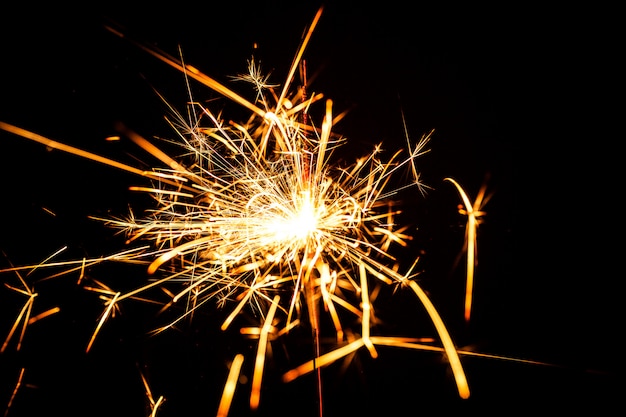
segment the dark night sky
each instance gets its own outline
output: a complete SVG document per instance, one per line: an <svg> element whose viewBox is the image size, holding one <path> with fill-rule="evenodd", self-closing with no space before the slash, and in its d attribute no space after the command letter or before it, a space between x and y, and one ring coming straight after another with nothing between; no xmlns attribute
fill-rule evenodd
<svg viewBox="0 0 626 417"><path fill-rule="evenodd" d="M618 310L614 244L604 234L615 227L607 209L612 197L603 191L612 166L597 147L610 151L616 133L603 130L612 116L605 97L612 94L613 55L607 52L613 29L609 11L462 8L385 4L381 6L327 6L305 56L314 78L309 88L334 100L336 112L350 108L350 114L335 129L349 138L349 155L367 153L372 145L383 141L391 151L404 144L402 111L413 140L434 128L431 150L422 160L423 177L433 188L425 198L418 198L418 240L425 248L423 281L452 324L461 345L474 345L478 351L554 363L555 368L476 358L466 361L473 396L466 404L454 399L453 384L441 364L421 352L385 351L387 358L372 362L362 355L362 370L348 374L335 392L329 392L329 414L364 409L398 411L444 404L451 411L485 410L485 406L572 406L617 404ZM2 63L0 119L74 146L128 161L142 152L129 143L104 143L120 120L146 137L169 136L163 105L151 90L152 85L176 105L185 103L183 76L103 28L104 23L116 24L133 36L175 55L180 44L187 62L219 80L244 71L252 52L277 83L283 80L305 29L319 6L267 2L253 9L241 5L145 7L131 11L114 8L27 10L4 13L1 33ZM25 352L0 355L0 410L22 365L33 383L9 415L17 416L29 408L28 399L71 413L87 406L123 415L142 415L143 393L134 363L137 356L152 364L160 393L169 398L163 416L199 413L211 415L217 406L213 397L200 401L215 381L222 381L227 372L203 353L233 356L230 347L212 343L213 330L199 330L180 336L163 336L163 343L136 344L130 329L109 330L101 338L111 340L90 358L83 358L84 336L77 329L90 329L99 313L99 304L73 301L78 291L66 290L78 318L60 315L54 335L41 324L28 330ZM17 264L36 262L66 243L74 256L94 256L117 250L118 240L86 216L110 213L125 215L129 203L146 204L126 190L140 179L76 156L46 151L42 146L0 131L0 172L3 187L2 212L4 223L0 247ZM487 177L492 196L479 237L475 328L464 329L455 321L461 310L456 285L462 272L450 266L461 247L463 218L455 210L459 195L442 179L454 176L473 197ZM286 387L269 382L265 412L276 411L311 387L305 382ZM150 314L129 308L122 318L136 324ZM10 327L12 309L2 308L0 336ZM216 95L195 84L194 95L208 99ZM120 411L117 400L138 402ZM5 289L0 296L8 300L15 295ZM58 214L53 218L41 210L43 206Z"/></svg>

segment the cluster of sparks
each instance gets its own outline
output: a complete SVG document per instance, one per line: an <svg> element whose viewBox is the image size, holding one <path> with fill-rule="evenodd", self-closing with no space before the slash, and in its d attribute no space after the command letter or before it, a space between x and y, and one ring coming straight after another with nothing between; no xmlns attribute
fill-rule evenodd
<svg viewBox="0 0 626 417"><path fill-rule="evenodd" d="M106 306L86 350L90 350L101 328L123 300L138 297L154 288L176 288L167 307L184 300L187 312L156 331L171 327L209 301L229 311L221 327L225 331L246 308L262 318L259 329L242 329L259 337L250 394L250 409L258 408L268 339L280 337L302 323L309 325L318 344L315 357L283 374L285 383L320 369L364 347L373 358L378 357L377 346L392 346L446 353L461 399L471 395L457 349L433 303L415 279L418 257L406 271L399 271L399 263L389 251L393 245L407 246L411 236L394 222L400 211L395 198L399 190L391 179L403 172L413 174L407 187L422 188L415 160L426 151L429 134L383 161L381 147L376 147L370 154L345 167L330 163L333 153L345 140L333 133L333 126L344 114L333 115L332 101L319 94L308 94L303 54L321 14L321 8L309 27L282 86L270 84L254 59L249 61L249 73L238 78L252 82L258 96L252 103L193 67L152 47L140 46L155 57L252 112L246 123L225 122L220 115L192 99L187 113L173 112L168 120L179 136L175 142L183 150L175 158L128 128L119 125L119 134L132 140L164 164L147 171L66 145L1 121L1 129L52 147L149 178L150 185L130 188L153 196L157 206L144 215L102 219L107 225L126 231L129 243L143 242L138 246L104 258L60 263L74 266L62 272L84 271L86 266L105 261L145 263L151 278L148 283L131 291L118 292L96 281L88 288L101 294ZM373 317L372 288L380 283L412 290L434 324L441 346L415 338L374 335L371 330ZM470 316L476 228L485 202L483 189L473 205L457 181L449 179L457 188L465 205L462 212L468 216L467 257L468 284L465 311L466 321ZM58 308L30 318L35 293L18 271L57 265L49 260L34 267L8 268L20 275L21 287L8 287L29 297L2 348L3 352L18 329L23 333L28 322L56 312ZM216 415L227 416L244 358L242 354L235 355ZM320 315L328 315L336 337L335 347L323 351L319 346ZM347 337L345 316L360 323L359 335ZM326 104L318 127L309 110L318 102ZM154 416L163 399L153 400L147 380L142 376ZM292 89L299 75L300 85Z"/></svg>

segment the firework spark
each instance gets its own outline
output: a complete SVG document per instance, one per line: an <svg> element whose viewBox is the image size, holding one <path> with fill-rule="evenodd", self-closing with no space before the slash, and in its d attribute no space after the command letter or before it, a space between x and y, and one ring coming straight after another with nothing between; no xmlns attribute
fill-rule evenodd
<svg viewBox="0 0 626 417"><path fill-rule="evenodd" d="M11 340L22 323L20 334L16 346L16 350L20 350L26 332L27 326L37 321L60 311L60 307L54 307L39 314L31 317L33 305L38 294L34 289L33 285L29 286L25 279L20 273L19 269L12 268L19 280L21 287L11 285L5 282L5 286L11 290L27 297L26 301L19 313L4 342L0 348L0 353L4 352L8 346ZM44 265L52 258L61 252L66 248L62 248L38 265ZM38 266L30 268L29 274L33 272Z"/></svg>
<svg viewBox="0 0 626 417"><path fill-rule="evenodd" d="M237 354L233 360L231 365L229 374L227 379L218 409L217 417L227 417L230 407L237 385L237 381L244 359L244 354Z"/></svg>
<svg viewBox="0 0 626 417"><path fill-rule="evenodd" d="M19 390L22 385L23 379L25 372L25 368L21 368L20 371L17 382L12 393L8 403L5 409L4 416L4 417L8 416L11 407Z"/></svg>
<svg viewBox="0 0 626 417"><path fill-rule="evenodd" d="M142 372L140 375L146 392L146 396L148 400L150 407L151 412L149 417L156 417L159 408L165 401L165 397L161 396L155 401L147 379Z"/></svg>
<svg viewBox="0 0 626 417"><path fill-rule="evenodd" d="M425 152L431 133L383 161L381 146L376 146L371 153L345 166L332 162L333 152L346 142L333 132L333 126L343 115L333 116L333 102L327 99L319 127L309 113L313 105L323 99L322 94L306 95L304 89L292 89L296 72L321 13L321 8L307 31L281 90L277 91L251 59L248 74L240 79L252 82L257 97L252 103L198 70L154 48L139 45L150 54L252 112L246 123L226 122L218 114L191 98L185 115L172 109L168 120L178 137L170 142L181 149L175 158L127 127L118 125L120 137L127 137L164 164L147 171L63 144L1 121L1 129L58 149L139 175L150 180L150 185L130 187L153 196L157 206L140 217L98 218L107 225L125 232L129 242L149 243L108 258L118 261L147 264L147 270L153 277L149 283L124 293L101 286L106 306L88 346L89 351L101 328L122 301L154 289L177 285L168 306L184 300L189 307L183 315L157 330L165 330L209 301L231 309L221 327L225 331L246 308L262 317L249 406L257 409L268 340L286 333L303 322L317 330L320 314L327 314L333 324L337 347L284 374L285 382L329 364L364 346L372 357L377 357L376 344L442 351L448 356L460 397L468 398L470 393L458 352L435 306L414 278L418 258L406 272L398 272L398 261L390 250L394 245L407 246L411 236L394 222L400 211L399 191L413 187L422 191L416 160ZM372 288L379 284L410 288L425 308L444 348L414 343L405 339L371 334L374 315ZM348 343L345 336L346 316L360 321L360 337ZM219 413L226 414L234 390L231 377L225 390ZM413 173L412 181L397 188L394 183L396 176ZM242 359L238 357L230 372L238 374Z"/></svg>
<svg viewBox="0 0 626 417"><path fill-rule="evenodd" d="M464 318L466 322L470 321L472 306L474 279L474 273L477 262L477 229L482 220L481 217L485 216L484 207L490 198L490 194L486 196L486 184L481 187L473 204L470 201L465 191L457 181L451 178L445 178L444 180L451 182L457 190L464 204L459 206L459 213L467 216L465 243L464 249L466 253L467 262L466 271L466 292L464 314Z"/></svg>

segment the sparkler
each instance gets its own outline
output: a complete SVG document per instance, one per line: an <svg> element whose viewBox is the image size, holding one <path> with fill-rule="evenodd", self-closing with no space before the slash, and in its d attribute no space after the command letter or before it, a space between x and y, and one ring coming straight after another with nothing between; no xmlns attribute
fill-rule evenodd
<svg viewBox="0 0 626 417"><path fill-rule="evenodd" d="M126 126L118 125L119 135L130 139L163 164L147 171L61 143L1 121L1 129L61 150L124 170L150 180L150 185L130 187L153 196L157 206L145 215L97 219L126 233L129 244L142 241L149 243L106 258L76 261L77 269L107 260L146 264L153 280L131 291L119 292L100 284L98 292L105 291L105 309L86 349L90 350L99 331L121 302L156 289L176 288L167 306L186 301L187 312L156 331L167 330L209 301L231 310L220 327L226 331L243 311L250 310L262 318L250 398L250 409L258 408L268 341L306 322L316 331L320 314L326 314L332 323L337 346L284 374L286 383L364 347L374 359L378 356L377 344L417 349L443 351L448 358L461 399L471 395L459 355L447 329L435 306L415 279L418 257L407 271L401 272L391 249L394 245L407 246L411 236L394 221L401 212L398 192L411 187L422 190L416 160L425 153L432 131L413 145L408 144L406 157L401 149L383 161L381 145L356 162L343 166L332 162L332 153L346 142L332 128L345 114L334 115L332 100L327 99L320 126L309 113L313 105L324 99L322 94L307 95L305 89L292 89L296 72L323 9L318 10L298 50L282 88L269 84L258 65L251 59L248 74L238 78L253 82L257 96L253 103L181 60L151 47L137 44L150 54L252 112L246 122L224 121L220 116L191 97L186 115L173 109L168 120L176 132L180 153L173 157ZM381 284L410 289L427 311L443 347L417 343L415 339L373 335L374 305L371 288ZM217 415L227 415L243 356L236 355ZM349 343L345 336L348 318L360 320L360 335ZM400 187L394 186L395 177L412 172L413 180ZM154 414L162 400L154 402L144 379ZM122 37L122 32L107 28Z"/></svg>

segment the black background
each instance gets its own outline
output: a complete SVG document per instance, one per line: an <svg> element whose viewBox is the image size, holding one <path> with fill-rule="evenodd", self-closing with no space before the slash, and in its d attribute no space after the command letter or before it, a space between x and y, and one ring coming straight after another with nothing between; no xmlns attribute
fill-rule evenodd
<svg viewBox="0 0 626 417"><path fill-rule="evenodd" d="M622 407L616 373L623 362L618 350L619 320L617 225L616 189L610 189L617 132L607 129L614 114L614 27L611 11L511 7L385 5L327 5L305 56L312 79L309 89L333 99L335 112L350 109L349 115L334 128L350 139L338 156L351 160L381 141L390 152L405 145L402 113L413 141L434 128L430 151L419 163L429 194L409 197L410 220L416 227L412 257L423 251L420 279L451 329L458 346L480 352L553 364L549 366L464 356L472 397L459 400L450 374L440 354L380 347L380 357L373 361L363 349L345 372L337 365L323 371L325 415L427 413L436 410L502 415L516 410L593 408L598 412ZM303 33L320 5L266 4L136 6L133 10L113 7L32 9L20 6L3 14L0 119L62 142L133 164L154 162L128 141L105 142L119 120L146 137L172 137L163 119L166 110L152 86L179 108L188 97L182 75L104 29L108 23L175 56L180 45L187 62L220 81L244 71L252 53L276 83L284 80ZM103 306L94 295L78 288L72 275L38 283L34 314L59 304L61 312L28 328L21 351L15 352L15 340L0 357L1 407L8 402L21 367L26 368L25 380L8 415L148 415L138 367L150 378L154 395L167 397L160 416L214 415L227 373L227 361L239 352L246 353L249 368L255 343L218 332L222 312L209 310L185 329L147 338L144 331L155 326L154 309L142 303L125 303L121 316L109 323L88 355L83 352ZM36 263L67 244L66 258L94 257L118 251L124 240L87 216L127 214L129 205L143 209L151 202L126 190L143 179L1 132L2 228L0 247L6 254L3 265ZM455 209L460 197L444 177L455 177L473 198L485 181L492 194L480 232L473 321L469 328L462 324L463 267L453 263L462 247L465 220ZM269 364L259 415L317 415L314 379L310 377L285 385L278 380L285 364ZM433 331L416 300L405 293L381 300L376 307L391 332L406 332L411 336L433 336ZM1 288L0 336L5 337L24 299L12 290ZM100 272L122 286L141 279L143 270L125 269ZM231 415L247 415L247 385L240 386ZM305 336L284 342L296 357L311 348ZM215 103L234 121L248 115L219 97ZM195 98L214 99L216 94L192 83ZM3 273L2 281L18 286L16 275Z"/></svg>

